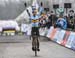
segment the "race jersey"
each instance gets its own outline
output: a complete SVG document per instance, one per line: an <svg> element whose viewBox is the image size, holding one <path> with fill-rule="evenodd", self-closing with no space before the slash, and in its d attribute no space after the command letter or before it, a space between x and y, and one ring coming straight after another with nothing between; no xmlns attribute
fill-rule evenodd
<svg viewBox="0 0 75 58"><path fill-rule="evenodd" d="M35 16L31 16L30 18L31 26L34 27L39 27L39 20L40 16L36 15Z"/></svg>

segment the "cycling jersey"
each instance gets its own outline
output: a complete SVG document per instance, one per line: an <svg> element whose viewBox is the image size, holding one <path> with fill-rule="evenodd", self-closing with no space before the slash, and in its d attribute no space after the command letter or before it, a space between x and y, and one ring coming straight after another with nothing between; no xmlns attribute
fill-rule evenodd
<svg viewBox="0 0 75 58"><path fill-rule="evenodd" d="M39 18L41 18L37 15L33 16L32 17L31 15L30 20L32 27L39 27Z"/></svg>

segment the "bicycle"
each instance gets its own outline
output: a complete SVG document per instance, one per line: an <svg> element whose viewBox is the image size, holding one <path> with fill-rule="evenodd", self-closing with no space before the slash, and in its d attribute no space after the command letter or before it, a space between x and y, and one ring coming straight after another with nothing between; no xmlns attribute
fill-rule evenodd
<svg viewBox="0 0 75 58"><path fill-rule="evenodd" d="M35 33L33 36L31 36L34 41L34 47L35 51L34 49L35 55L36 57L37 55L38 47L38 43L39 39L38 41L39 35L38 37Z"/></svg>

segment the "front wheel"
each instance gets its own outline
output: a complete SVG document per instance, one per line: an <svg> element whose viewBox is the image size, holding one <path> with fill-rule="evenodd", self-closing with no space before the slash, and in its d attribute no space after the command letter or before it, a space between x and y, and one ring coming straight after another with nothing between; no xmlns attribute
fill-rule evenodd
<svg viewBox="0 0 75 58"><path fill-rule="evenodd" d="M35 56L37 56L37 39L35 37Z"/></svg>

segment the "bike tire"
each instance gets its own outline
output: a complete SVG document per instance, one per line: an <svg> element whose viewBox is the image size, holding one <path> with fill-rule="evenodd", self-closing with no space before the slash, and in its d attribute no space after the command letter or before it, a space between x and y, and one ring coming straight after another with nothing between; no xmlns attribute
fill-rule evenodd
<svg viewBox="0 0 75 58"><path fill-rule="evenodd" d="M37 56L37 38L35 38L35 56Z"/></svg>
<svg viewBox="0 0 75 58"><path fill-rule="evenodd" d="M35 48L35 56L37 56L37 48Z"/></svg>

